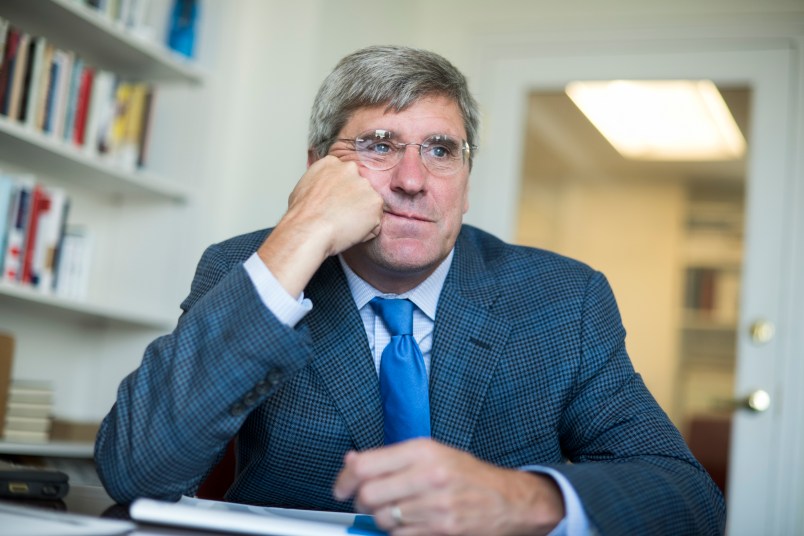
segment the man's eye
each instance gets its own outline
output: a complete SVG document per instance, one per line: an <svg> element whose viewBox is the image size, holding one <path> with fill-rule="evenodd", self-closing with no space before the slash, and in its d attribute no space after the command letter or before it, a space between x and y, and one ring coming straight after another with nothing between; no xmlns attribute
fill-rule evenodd
<svg viewBox="0 0 804 536"><path fill-rule="evenodd" d="M427 147L427 152L433 157L437 159L447 159L454 158L455 152L455 148L448 145L442 144L437 145L431 145Z"/></svg>
<svg viewBox="0 0 804 536"><path fill-rule="evenodd" d="M392 145L388 143L382 142L378 142L370 145L366 148L367 151L375 155L382 156L387 155L392 153L394 149Z"/></svg>
<svg viewBox="0 0 804 536"><path fill-rule="evenodd" d="M445 147L441 146L436 146L429 149L432 155L438 158L449 158L450 154L449 150Z"/></svg>

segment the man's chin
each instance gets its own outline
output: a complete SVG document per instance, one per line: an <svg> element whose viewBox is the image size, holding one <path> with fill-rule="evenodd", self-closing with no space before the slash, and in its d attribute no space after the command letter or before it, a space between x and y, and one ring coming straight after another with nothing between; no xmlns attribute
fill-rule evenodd
<svg viewBox="0 0 804 536"><path fill-rule="evenodd" d="M353 259L358 263L362 264L366 261L385 272L394 273L401 275L414 274L430 270L440 262L445 256L440 256L432 247L428 248L421 240L408 238L385 241L378 237L352 248L343 254L347 260Z"/></svg>

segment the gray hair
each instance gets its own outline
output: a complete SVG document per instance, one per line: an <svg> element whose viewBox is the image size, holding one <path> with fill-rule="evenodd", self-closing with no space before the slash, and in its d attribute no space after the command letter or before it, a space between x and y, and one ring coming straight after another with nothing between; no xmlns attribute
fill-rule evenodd
<svg viewBox="0 0 804 536"><path fill-rule="evenodd" d="M441 56L429 51L399 46L372 46L357 51L343 58L325 79L318 92L312 108L308 134L308 146L316 159L327 154L337 135L356 110L365 107L385 105L389 111L401 112L424 97L435 95L444 96L453 100L458 106L461 112L469 145L475 146L477 142L479 123L478 105L469 91L466 79L451 63Z"/></svg>

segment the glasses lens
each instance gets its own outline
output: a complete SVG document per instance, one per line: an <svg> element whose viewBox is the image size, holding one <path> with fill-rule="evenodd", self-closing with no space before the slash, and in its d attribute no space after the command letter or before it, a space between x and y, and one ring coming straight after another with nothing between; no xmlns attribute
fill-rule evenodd
<svg viewBox="0 0 804 536"><path fill-rule="evenodd" d="M386 170L391 168L397 163L399 150L395 144L390 139L390 132L379 130L365 133L355 140L355 148L361 162L369 168L376 170Z"/></svg>
<svg viewBox="0 0 804 536"><path fill-rule="evenodd" d="M424 163L428 170L435 174L446 175L455 173L462 168L464 161L463 143L459 140L442 135L437 135L429 138L421 144L421 153Z"/></svg>

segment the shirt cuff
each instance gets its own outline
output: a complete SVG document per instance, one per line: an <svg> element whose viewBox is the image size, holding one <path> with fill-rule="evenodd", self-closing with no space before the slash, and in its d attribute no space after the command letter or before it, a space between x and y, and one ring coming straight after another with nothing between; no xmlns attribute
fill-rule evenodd
<svg viewBox="0 0 804 536"><path fill-rule="evenodd" d="M558 485L562 493L565 509L565 516L559 524L550 532L548 536L585 536L590 534L590 524L584 510L580 498L572 485L564 475L554 469L537 465L520 467L520 470L529 472L545 474L553 478Z"/></svg>
<svg viewBox="0 0 804 536"><path fill-rule="evenodd" d="M244 263L244 267L256 290L262 302L279 321L292 328L312 309L312 302L301 294L298 299L292 297L276 279L271 272L255 252Z"/></svg>

